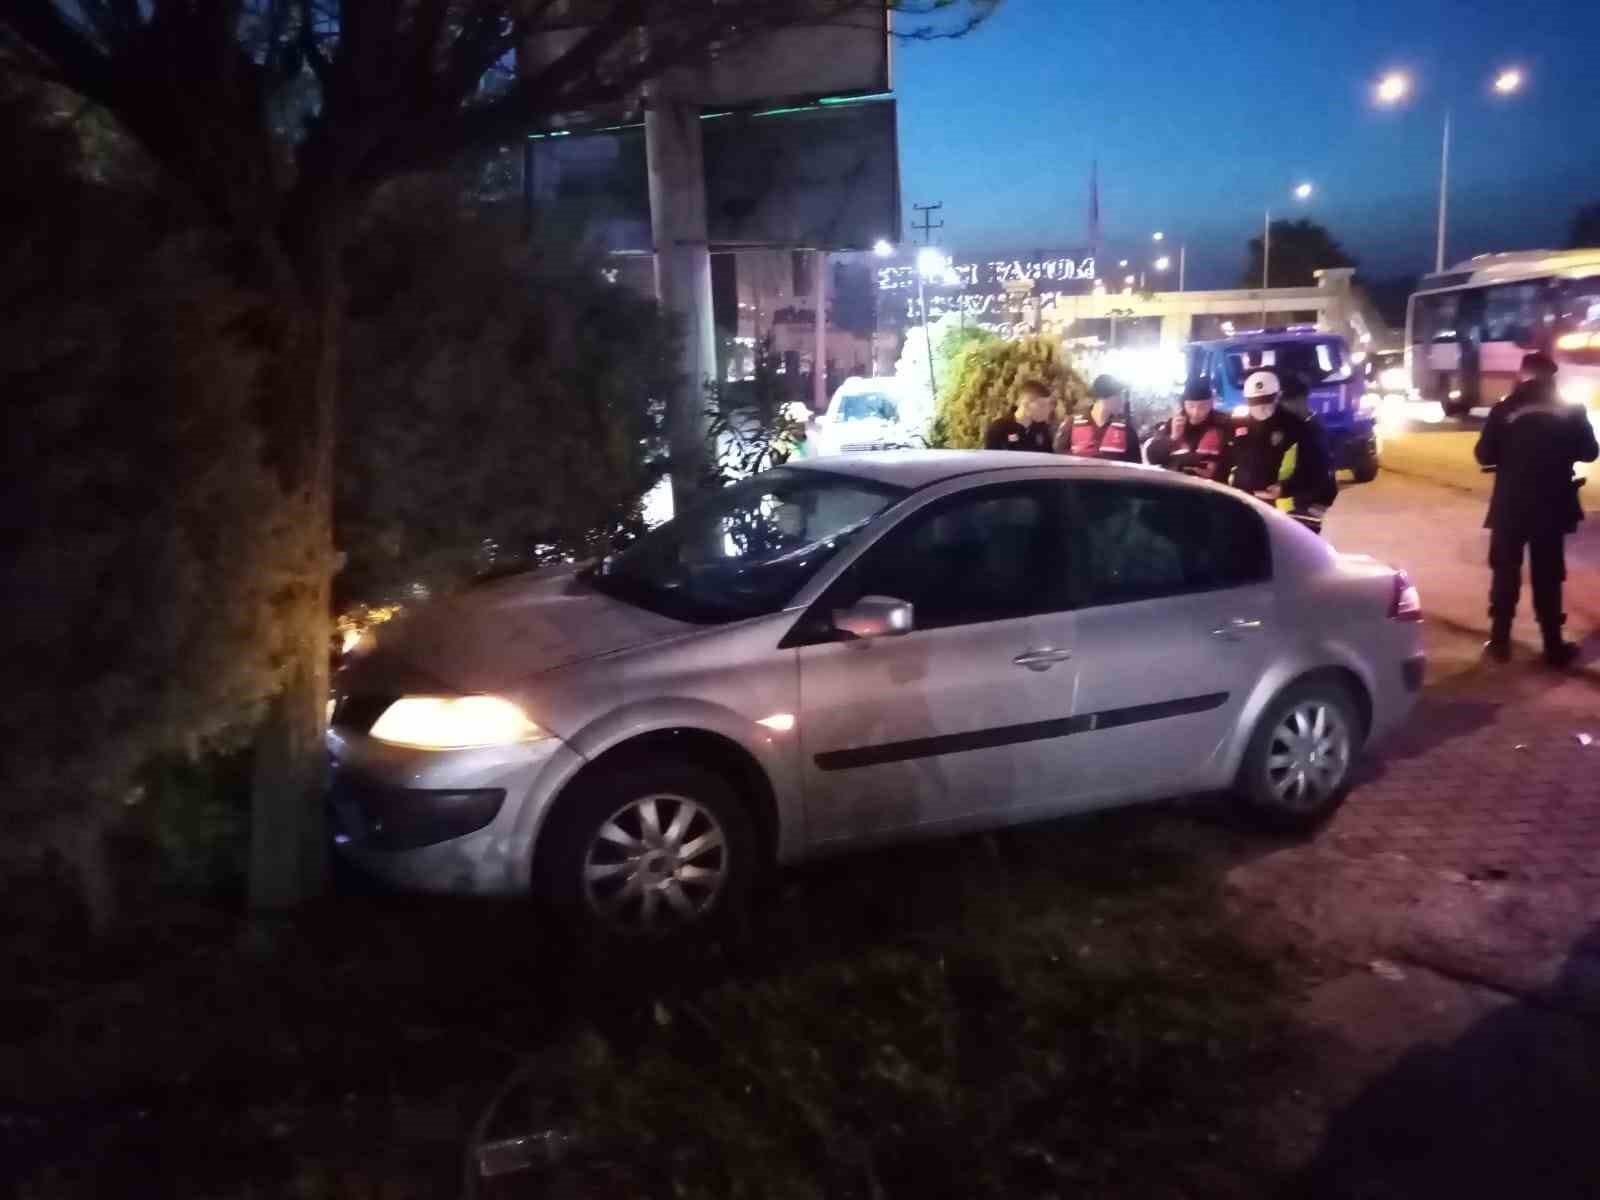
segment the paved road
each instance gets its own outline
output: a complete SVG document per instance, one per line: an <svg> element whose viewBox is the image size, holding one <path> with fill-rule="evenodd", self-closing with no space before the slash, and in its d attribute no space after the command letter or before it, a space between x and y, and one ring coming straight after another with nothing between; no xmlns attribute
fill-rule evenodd
<svg viewBox="0 0 1600 1200"><path fill-rule="evenodd" d="M1327 521L1327 539L1341 550L1366 553L1405 568L1418 585L1427 615L1465 631L1487 635L1488 535L1482 525L1491 479L1479 471L1471 458L1472 432L1420 432L1387 439L1384 453L1386 469L1372 485L1345 485ZM1591 516L1568 542L1567 610L1569 615L1568 637L1585 643L1585 662L1594 670L1600 663L1600 508L1591 507ZM1532 648L1538 648L1539 637L1526 587L1513 637ZM1600 504L1599 478L1583 490L1586 505Z"/></svg>

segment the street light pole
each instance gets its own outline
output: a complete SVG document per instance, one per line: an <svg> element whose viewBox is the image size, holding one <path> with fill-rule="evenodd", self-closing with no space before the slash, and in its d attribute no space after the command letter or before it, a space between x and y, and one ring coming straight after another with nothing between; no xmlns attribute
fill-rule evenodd
<svg viewBox="0 0 1600 1200"><path fill-rule="evenodd" d="M1263 260L1261 310L1262 324L1265 328L1267 308L1267 294L1269 275L1270 251L1270 208L1264 214Z"/></svg>
<svg viewBox="0 0 1600 1200"><path fill-rule="evenodd" d="M1178 292L1182 293L1185 289L1186 251L1186 244L1180 244L1178 279Z"/></svg>
<svg viewBox="0 0 1600 1200"><path fill-rule="evenodd" d="M1445 264L1445 256L1447 213L1448 171L1451 132L1451 112L1447 107L1444 119L1441 152L1441 162L1437 230L1436 259L1436 273L1443 272Z"/></svg>

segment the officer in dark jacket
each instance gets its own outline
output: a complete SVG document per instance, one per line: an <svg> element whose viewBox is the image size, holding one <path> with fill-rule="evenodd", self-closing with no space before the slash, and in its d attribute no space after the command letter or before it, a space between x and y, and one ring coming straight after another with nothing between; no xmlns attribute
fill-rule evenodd
<svg viewBox="0 0 1600 1200"><path fill-rule="evenodd" d="M1127 417L1127 406L1122 385L1110 375L1100 375L1091 386L1092 403L1088 413L1078 413L1056 432L1055 451L1071 456L1111 461L1142 462L1139 435Z"/></svg>
<svg viewBox="0 0 1600 1200"><path fill-rule="evenodd" d="M1280 405L1282 387L1275 372L1262 370L1249 374L1244 383L1244 397L1250 412L1247 418L1236 421L1231 450L1233 485L1277 507L1314 532L1321 532L1322 516L1331 500L1328 487L1332 478L1324 445L1304 418Z"/></svg>
<svg viewBox="0 0 1600 1200"><path fill-rule="evenodd" d="M1028 379L1018 387L1019 398L1015 414L998 419L989 426L985 433L984 448L991 450L1008 450L1050 453L1052 449L1052 431L1048 420L1054 408L1054 400L1049 387L1039 380Z"/></svg>
<svg viewBox="0 0 1600 1200"><path fill-rule="evenodd" d="M1489 563L1493 573L1490 594L1491 637L1485 651L1499 662L1509 660L1511 628L1520 593L1523 552L1527 546L1535 614L1542 631L1546 662L1563 668L1577 657L1577 648L1563 639L1564 538L1584 519L1572 466L1577 462L1595 461L1600 452L1585 408L1562 403L1555 391L1556 363L1543 353L1524 356L1521 382L1491 411L1474 450L1478 462L1496 473L1486 524L1491 532Z"/></svg>
<svg viewBox="0 0 1600 1200"><path fill-rule="evenodd" d="M1229 474L1229 451L1234 426L1215 411L1213 387L1206 379L1190 381L1185 389L1179 413L1155 435L1146 449L1147 460L1152 464L1200 478L1226 482Z"/></svg>

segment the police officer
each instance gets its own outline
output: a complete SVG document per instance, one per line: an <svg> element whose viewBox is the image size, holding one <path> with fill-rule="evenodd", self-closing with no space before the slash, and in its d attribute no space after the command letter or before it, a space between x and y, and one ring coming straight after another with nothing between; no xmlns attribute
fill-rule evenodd
<svg viewBox="0 0 1600 1200"><path fill-rule="evenodd" d="M1250 374L1244 381L1244 398L1249 411L1247 418L1236 420L1231 449L1233 485L1273 505L1313 531L1320 533L1330 477L1325 456L1306 419L1280 405L1282 388L1275 372L1262 370Z"/></svg>
<svg viewBox="0 0 1600 1200"><path fill-rule="evenodd" d="M1087 414L1077 414L1056 432L1055 451L1071 456L1138 463L1142 461L1139 436L1126 416L1126 402L1121 384L1108 374L1095 378L1091 388L1092 404Z"/></svg>
<svg viewBox="0 0 1600 1200"><path fill-rule="evenodd" d="M1520 383L1491 411L1474 450L1479 464L1495 470L1495 481L1485 525L1491 531L1489 563L1493 573L1490 594L1491 637L1484 650L1492 659L1509 661L1511 627L1520 592L1523 551L1527 546L1535 614L1541 629L1546 662L1559 668L1571 665L1579 649L1563 639L1564 538L1584 519L1573 469L1575 462L1596 460L1600 451L1585 408L1562 403L1555 391L1556 364L1546 354L1536 352L1524 356Z"/></svg>
<svg viewBox="0 0 1600 1200"><path fill-rule="evenodd" d="M997 419L985 430L984 449L1026 451L1050 453L1052 448L1052 432L1049 422L1054 406L1054 399L1048 386L1036 379L1022 381L1018 389L1019 400L1014 414Z"/></svg>
<svg viewBox="0 0 1600 1200"><path fill-rule="evenodd" d="M1152 464L1207 480L1227 481L1233 425L1215 411L1213 387L1206 379L1190 381L1184 390L1180 412L1156 434L1146 449L1146 458Z"/></svg>

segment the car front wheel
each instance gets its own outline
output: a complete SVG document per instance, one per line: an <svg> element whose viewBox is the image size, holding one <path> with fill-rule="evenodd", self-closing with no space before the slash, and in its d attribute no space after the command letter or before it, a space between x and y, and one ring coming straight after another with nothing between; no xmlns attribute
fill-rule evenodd
<svg viewBox="0 0 1600 1200"><path fill-rule="evenodd" d="M553 816L547 847L536 863L535 887L562 915L593 932L621 936L670 937L706 927L741 906L748 896L755 869L756 836L746 808L724 777L694 764L647 760L602 770L582 781Z"/></svg>
<svg viewBox="0 0 1600 1200"><path fill-rule="evenodd" d="M1268 708L1252 738L1240 770L1236 791L1239 800L1251 819L1273 830L1293 832L1311 830L1327 819L1343 801L1348 790L1351 770L1362 740L1360 716L1346 688L1334 680L1314 680L1291 687Z"/></svg>

